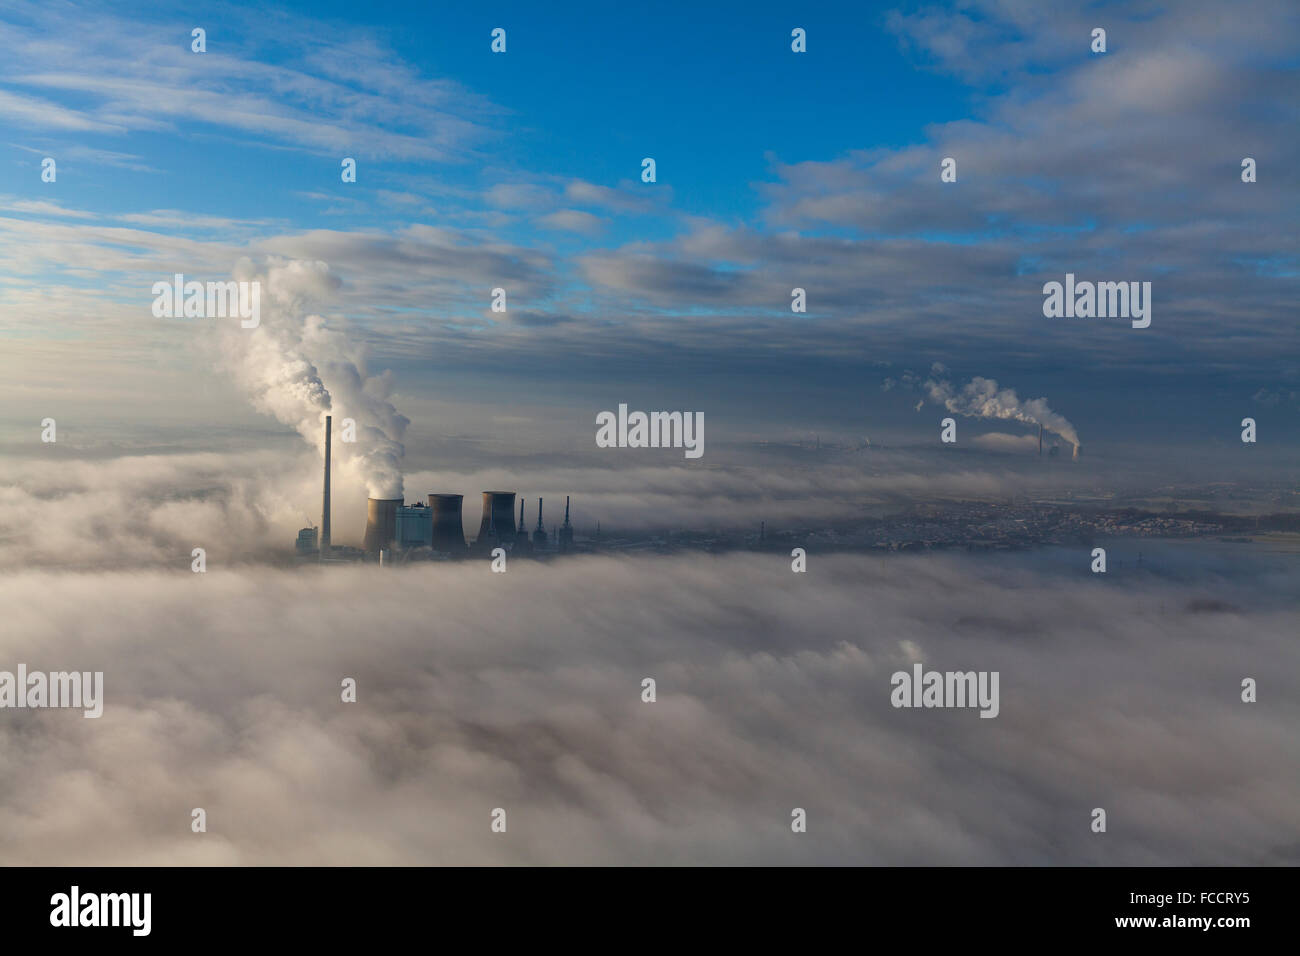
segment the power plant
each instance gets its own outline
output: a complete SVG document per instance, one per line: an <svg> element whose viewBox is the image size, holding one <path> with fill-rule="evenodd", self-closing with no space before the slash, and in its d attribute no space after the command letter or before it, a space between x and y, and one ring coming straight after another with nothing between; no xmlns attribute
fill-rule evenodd
<svg viewBox="0 0 1300 956"><path fill-rule="evenodd" d="M1044 426L1040 423L1038 427L1038 456L1041 457L1043 453ZM1078 460L1081 453L1081 446L1076 442L1072 442L1072 460ZM1049 457L1056 457L1059 451L1058 447L1054 442L1049 451Z"/></svg>
<svg viewBox="0 0 1300 956"><path fill-rule="evenodd" d="M332 416L326 415L321 526L305 528L299 531L295 548L300 560L329 560L334 563L364 560L386 565L414 560L444 560L489 554L498 546L516 554L546 555L574 550L573 530L569 520L569 500L566 496L565 522L555 537L547 534L543 525L542 500L539 496L536 528L530 536L525 519L525 502L521 497L517 521L514 512L516 492L490 491L482 493L482 513L477 537L471 546L466 539L463 524L463 494L429 493L427 500L406 504L404 498L368 498L362 548L332 545L331 538Z"/></svg>

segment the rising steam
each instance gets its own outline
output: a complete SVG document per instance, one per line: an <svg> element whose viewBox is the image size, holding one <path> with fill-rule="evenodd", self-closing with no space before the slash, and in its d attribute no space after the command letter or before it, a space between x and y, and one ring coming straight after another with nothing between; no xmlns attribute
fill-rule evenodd
<svg viewBox="0 0 1300 956"><path fill-rule="evenodd" d="M947 380L932 378L925 383L925 389L930 400L935 403L944 405L948 410L967 417L1010 420L1042 426L1045 430L1056 434L1073 445L1080 445L1076 429L1067 419L1051 410L1045 398L1022 401L1012 389L999 387L995 380L977 376L958 390Z"/></svg>
<svg viewBox="0 0 1300 956"><path fill-rule="evenodd" d="M366 483L371 498L402 498L402 438L409 421L389 402L392 386L389 373L367 377L363 371L359 347L340 331L327 326L322 316L308 313L309 304L328 298L340 284L326 263L317 261L269 259L261 267L244 258L235 269L236 280L262 282L262 320L256 329L241 328L239 323L220 323L218 337L222 363L258 409L293 427L323 454L323 429L325 414L334 415L333 457L342 471ZM356 441L344 441L344 418L356 421Z"/></svg>

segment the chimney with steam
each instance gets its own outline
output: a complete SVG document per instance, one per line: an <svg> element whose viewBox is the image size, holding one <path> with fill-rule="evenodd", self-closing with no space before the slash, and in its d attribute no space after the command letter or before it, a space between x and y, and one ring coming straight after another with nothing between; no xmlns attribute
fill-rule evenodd
<svg viewBox="0 0 1300 956"><path fill-rule="evenodd" d="M431 511L432 533L432 547L434 551L456 554L461 554L467 550L462 523L462 508L463 496L456 494L429 494L428 504Z"/></svg>
<svg viewBox="0 0 1300 956"><path fill-rule="evenodd" d="M1073 448L1072 459L1077 460L1080 456L1080 445L1076 443Z"/></svg>
<svg viewBox="0 0 1300 956"><path fill-rule="evenodd" d="M327 415L325 421L324 481L323 486L323 510L319 543L319 550L322 557L327 556L330 550L331 528L331 492L330 488L331 470L331 446L332 416Z"/></svg>
<svg viewBox="0 0 1300 956"><path fill-rule="evenodd" d="M363 543L365 553L374 554L390 549L394 546L396 537L397 509L404 504L403 499L381 499L369 498L367 502L367 523Z"/></svg>
<svg viewBox="0 0 1300 956"><path fill-rule="evenodd" d="M1038 433L1038 456L1041 457L1043 452L1043 426L1040 422Z"/></svg>

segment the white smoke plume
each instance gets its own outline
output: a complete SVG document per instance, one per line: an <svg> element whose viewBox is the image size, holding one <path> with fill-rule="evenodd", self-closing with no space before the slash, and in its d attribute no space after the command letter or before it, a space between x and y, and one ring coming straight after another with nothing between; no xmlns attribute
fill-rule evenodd
<svg viewBox="0 0 1300 956"><path fill-rule="evenodd" d="M328 299L340 283L324 261L268 259L260 266L244 258L235 267L236 280L261 282L261 321L257 328L245 329L237 322L219 324L218 345L223 364L258 409L293 427L324 456L324 416L334 415L332 453L342 474L365 483L372 498L399 498L403 496L402 461L404 450L401 440L409 421L388 401L393 387L388 373L367 377L359 348L346 334L328 325L322 316L309 312L309 306ZM356 420L355 442L340 440L346 418Z"/></svg>
<svg viewBox="0 0 1300 956"><path fill-rule="evenodd" d="M1054 433L1074 445L1080 444L1077 432L1072 424L1064 417L1051 410L1045 398L1022 401L1012 389L1000 387L995 380L977 376L958 390L947 380L931 378L925 386L929 399L934 403L944 405L948 410L966 417L1011 420L1036 425L1042 425L1045 430Z"/></svg>

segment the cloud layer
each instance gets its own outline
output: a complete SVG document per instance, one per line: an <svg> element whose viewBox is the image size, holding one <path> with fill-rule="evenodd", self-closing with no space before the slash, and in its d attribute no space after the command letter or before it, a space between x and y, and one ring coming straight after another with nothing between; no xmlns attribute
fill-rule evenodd
<svg viewBox="0 0 1300 956"><path fill-rule="evenodd" d="M1210 590L1166 580L1100 582L1084 570L1032 570L1016 562L813 556L806 575L794 575L782 555L516 563L502 576L479 564L420 568L139 574L28 572L0 579L9 624L0 643L0 667L104 670L107 708L99 721L66 711L0 711L0 854L17 864L839 863L908 864L1276 864L1296 862L1297 689L1296 611L1259 598L1287 579L1217 581ZM934 668L1001 671L1001 716L987 721L973 711L895 710L889 704L890 674L919 660ZM1259 704L1239 702L1241 677L1261 679ZM1206 614L1191 602L1211 594L1238 609ZM1090 833L1090 812L1107 808L1109 833ZM209 833L190 833L191 808L206 809ZM790 832L792 808L808 810L808 834ZM340 702L342 678L357 679L358 703ZM490 812L506 808L508 833L490 833ZM641 703L642 678L657 680L658 702Z"/></svg>

